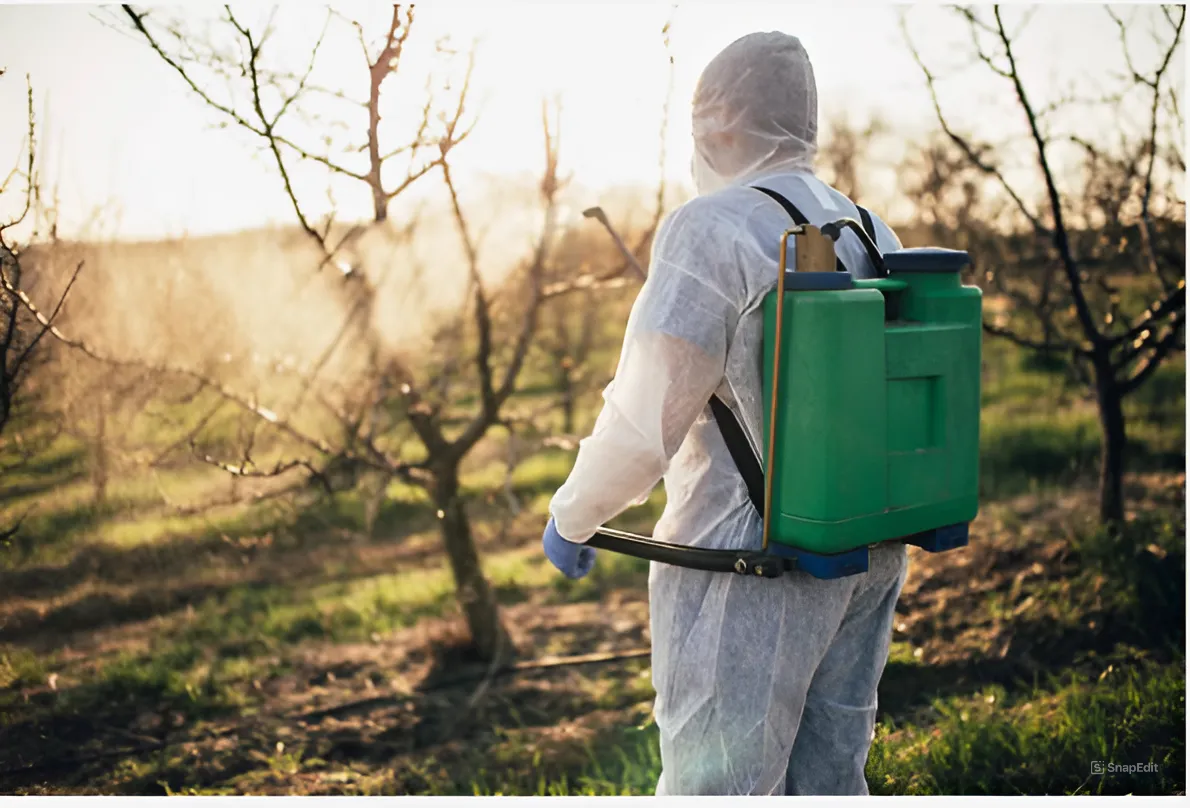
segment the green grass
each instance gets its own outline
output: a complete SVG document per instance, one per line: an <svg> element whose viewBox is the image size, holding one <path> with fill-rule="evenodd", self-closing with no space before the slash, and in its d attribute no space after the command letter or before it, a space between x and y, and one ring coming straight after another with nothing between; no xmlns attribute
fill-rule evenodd
<svg viewBox="0 0 1190 808"><path fill-rule="evenodd" d="M470 793L477 796L627 796L650 795L654 793L661 764L656 725L644 727L626 727L604 735L594 742L585 745L586 761L573 773L550 777L546 757L542 752L506 739L498 758L489 765L481 765L468 789L454 784L442 784L440 793ZM509 768L501 768L501 757L521 763L521 769L528 760L535 772L509 778Z"/></svg>
<svg viewBox="0 0 1190 808"><path fill-rule="evenodd" d="M307 641L361 642L412 625L426 617L439 617L457 612L450 575L442 565L424 569L352 579L304 588L275 585L239 585L198 605L192 612L176 615L160 625L148 654L137 657L140 664L179 676L192 671L203 658L219 658L225 663L244 654L271 654ZM488 578L505 604L519 600L526 589L544 586L557 576L538 554L516 551L493 556L484 563ZM249 666L238 679L244 682L256 669ZM32 660L20 655L20 665L28 665Z"/></svg>
<svg viewBox="0 0 1190 808"><path fill-rule="evenodd" d="M898 726L886 718L879 724L865 772L873 795L1168 794L1184 791L1185 666L1181 662L1165 666L1143 663L1121 668L1109 666L1097 676L1073 675L1015 693L993 686L966 697L934 701L930 721ZM506 742L500 754L522 762L528 758L542 773L510 780L499 758L477 772L468 789L477 795L652 795L661 769L656 726L622 728L587 747L587 760L575 773L549 778L548 761L540 751ZM1119 765L1154 764L1155 772L1092 774L1094 761ZM463 788L441 781L431 791L456 794Z"/></svg>
<svg viewBox="0 0 1190 808"><path fill-rule="evenodd" d="M1179 514L1143 513L1120 530L1101 528L1077 535L1073 545L1080 558L1085 575L1097 574L1108 582L1102 596L1111 601L1107 609L1116 619L1136 626L1143 637L1153 646L1170 645L1184 653L1186 602L1186 579L1185 550L1186 520L1183 512Z"/></svg>
<svg viewBox="0 0 1190 808"><path fill-rule="evenodd" d="M0 558L11 581L23 634L0 650L0 731L10 720L65 733L61 745L82 747L101 735L100 724L122 728L147 713L196 721L254 716L268 704L255 682L302 673L306 651L334 654L334 644L386 643L400 629L460 614L436 534L434 512L422 490L392 481L370 537L362 537L367 502L358 490L327 497L309 489L288 503L224 508L190 516L173 513L161 501L199 502L228 485L218 470L181 465L148 476L129 460L118 468L103 504L94 504L85 443L62 437L47 441L28 462L0 476L0 522L32 508L15 545ZM1100 442L1094 405L1060 367L986 340L981 470L984 511L994 532L1019 537L1004 553L1025 553L1036 542L1065 541L1063 559L1047 575L963 600L962 626L946 622L956 603L931 616L931 630L971 647L971 658L941 665L924 661L910 642L895 641L885 679L889 696L867 771L873 792L890 794L1167 793L1183 790L1185 513L1144 512L1121 533L1087 528L1088 515L1071 513L1055 534L1038 537L1008 497L1029 490L1048 494L1095 478ZM196 764L179 748L152 759L127 758L72 781L100 790L208 792L300 790L321 775L327 788L363 793L652 794L660 767L656 728L646 720L651 687L643 661L622 666L629 678L603 672L542 680L543 696L561 687L582 707L562 709L546 723L503 717L462 743L466 755L448 760L440 747L404 758L394 770L326 755L333 733L323 726L302 741L244 738L224 774L187 775ZM577 582L558 575L541 556L535 533L520 544L485 553L484 568L504 605L531 599L544 610L605 601L617 590L645 591L648 563L603 552L592 574ZM1185 468L1185 367L1182 359L1166 364L1127 404L1131 470ZM479 534L504 515L504 432L494 429L465 468L463 488ZM544 515L549 499L570 471L574 453L551 448L522 460L511 475L512 492L530 514ZM1010 631L1040 662L1009 658L987 682L968 674L992 665L968 636ZM82 662L61 651L34 652L77 630L114 644ZM613 521L616 527L649 534L666 501L659 487L646 503ZM603 711L612 717L581 742L552 743L550 731ZM1159 763L1157 774L1092 776L1093 761ZM183 425L155 428L138 420L128 436L160 444L184 434ZM547 655L591 651L561 629L533 653ZM225 415L213 423L210 439L217 448L237 437L237 420ZM169 408L168 417L186 425L198 415L197 405ZM0 445L0 469L14 461L17 449L7 438ZM1017 680L1010 664L1043 670L1036 680ZM525 407L541 405L544 388L516 398ZM136 630L124 647L123 627ZM60 689L46 692L54 673ZM590 407L577 420L590 424Z"/></svg>
<svg viewBox="0 0 1190 808"><path fill-rule="evenodd" d="M361 641L412 625L424 617L438 617L455 612L452 581L446 566L436 565L425 568L333 582L302 589L285 586L237 586L221 597L213 597L199 607L195 616L188 620L179 638L189 643L211 647L252 645L271 650L313 639L340 642ZM536 553L519 551L491 556L484 564L488 579L506 603L519 599L520 590L542 586L554 577L552 570Z"/></svg>
<svg viewBox="0 0 1190 808"><path fill-rule="evenodd" d="M57 708L60 713L87 713L100 707L106 716L132 716L145 709L174 712L191 719L207 716L231 705L229 694L221 680L219 666L204 663L202 650L193 646L177 644L148 658L139 655L125 654L104 665L94 680L82 686L68 690Z"/></svg>
<svg viewBox="0 0 1190 808"><path fill-rule="evenodd" d="M1075 675L1044 687L1010 695L1002 688L991 688L966 698L954 698L935 702L933 722L900 726L881 724L868 762L867 777L873 794L1029 795L1086 793L1101 794L1169 794L1185 790L1185 665L1180 663L1163 666L1143 664L1122 669L1107 668L1097 677ZM1119 765L1154 764L1158 771L1132 774L1095 774L1092 768L1094 761Z"/></svg>
<svg viewBox="0 0 1190 808"><path fill-rule="evenodd" d="M1027 490L1041 483L1056 485L1085 476L1097 463L1099 450L1098 429L1093 413L1063 414L1059 418L1049 413L1001 415L994 411L985 411L981 424L980 445L980 470L981 498L1007 496Z"/></svg>
<svg viewBox="0 0 1190 808"><path fill-rule="evenodd" d="M14 441L5 440L0 456L5 471L0 476L0 502L9 508L27 503L33 498L74 482L83 474L84 448L79 442L64 436L58 436L51 439L38 437L38 429L31 429L32 435L25 440L34 442L49 440L43 445L39 446L34 457L25 461ZM24 426L14 418L16 424L10 428L15 432Z"/></svg>
<svg viewBox="0 0 1190 808"><path fill-rule="evenodd" d="M1099 470L1100 432L1096 408L1086 389L1073 381L1060 365L1048 364L999 340L984 339L985 364L982 393L980 478L982 500L997 499L1032 490L1072 485L1080 480L1093 479ZM1185 408L1185 360L1180 356L1164 364L1147 384L1124 402L1129 440L1127 460L1129 471L1184 469L1186 437Z"/></svg>
<svg viewBox="0 0 1190 808"><path fill-rule="evenodd" d="M0 691L14 691L22 687L38 685L45 681L47 673L45 660L27 649L17 648L0 651Z"/></svg>

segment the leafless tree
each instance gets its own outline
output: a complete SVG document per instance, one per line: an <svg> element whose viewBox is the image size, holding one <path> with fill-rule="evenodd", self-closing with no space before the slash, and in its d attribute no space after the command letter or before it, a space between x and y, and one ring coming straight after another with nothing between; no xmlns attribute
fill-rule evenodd
<svg viewBox="0 0 1190 808"><path fill-rule="evenodd" d="M26 76L27 98L25 139L15 165L0 184L0 203L7 207L10 200L16 200L12 214L0 223L0 437L10 425L18 404L44 352L42 340L61 311L83 267L82 262L77 265L49 313L40 323L33 320L24 304L30 300L26 291L27 280L22 262L26 247L40 235L34 226L29 239L19 240L15 234L20 227L44 212L38 168L37 131L32 84ZM0 545L13 537L19 528L18 524L0 528ZM56 235L56 219L50 225L51 235ZM4 467L0 473L13 470Z"/></svg>
<svg viewBox="0 0 1190 808"><path fill-rule="evenodd" d="M1185 290L1184 203L1178 195L1185 169L1180 149L1182 121L1169 70L1181 46L1185 6L1163 6L1155 14L1160 52L1155 64L1145 69L1134 63L1127 38L1128 24L1108 10L1119 27L1121 47L1129 74L1119 91L1094 98L1067 96L1043 105L1029 88L1028 67L1020 62L1018 43L1024 24L1012 30L997 5L988 16L967 7L954 10L969 28L976 62L1000 78L1023 119L1025 147L1032 155L1043 192L1040 205L1031 204L1028 192L1010 180L1007 165L1012 154L1021 152L1021 142L993 144L963 133L953 126L938 97L940 78L921 59L902 20L905 37L925 78L942 131L961 161L948 163L952 179L961 176L968 204L980 193L972 175L988 182L1003 203L1008 222L1024 224L1024 235L1015 239L1033 246L1039 268L1034 273L991 264L986 255L979 276L1013 303L1009 317L984 319L985 332L1035 352L1065 357L1095 395L1101 427L1100 517L1109 524L1124 517L1123 479L1127 438L1123 400L1148 380L1167 357L1184 349ZM1115 147L1104 147L1096 132L1063 129L1056 119L1057 111L1108 104L1125 116L1124 100L1137 96L1147 99L1142 134L1131 135L1121 126ZM1064 188L1055 157L1069 146L1083 152L1087 179L1080 190Z"/></svg>
<svg viewBox="0 0 1190 808"><path fill-rule="evenodd" d="M558 172L557 123L543 107L544 165L537 191L543 219L535 244L504 282L490 287L481 242L458 191L449 156L475 126L467 104L473 53L464 79L448 109L436 109L442 100L429 93L420 111L422 124L412 142L386 146L379 120L386 80L397 72L415 18L413 12L394 5L389 25L378 48L369 44L364 25L330 11L326 23L343 22L356 30L364 56L360 76L366 78L364 141L354 148L367 154L367 168L358 171L333 154L300 145L281 127L286 115L297 114L311 94L350 99L338 89L316 87L311 81L321 36L305 72L295 74L264 65L272 20L258 33L227 7L220 23L240 45L235 52L203 42L175 23L155 23L151 13L123 6L132 27L198 98L234 125L258 137L273 161L303 233L318 245L326 263L339 262L358 227L337 238L329 222L316 227L290 179L291 162L312 163L370 188L374 205L372 225L385 224L392 200L432 170L440 175L467 271L466 306L461 317L441 325L428 356L415 363L386 349L371 324L377 285L362 267L346 266L345 283L354 286L343 326L311 372L303 374L301 396L290 412L309 397L340 424L332 440L314 434L291 418L202 375L177 368L246 411L307 454L258 467L247 450L235 462L203 457L238 476L277 476L300 468L326 487L355 483L361 471L380 475L382 482L396 478L424 488L434 505L460 604L478 654L489 661L511 650L492 588L484 576L460 486L460 472L464 459L492 428L516 416L509 413L547 301L583 289L605 287L617 280L598 272L547 284L558 223L556 201L563 181ZM340 348L365 351L373 382L363 396L347 401L326 394L313 378L332 353ZM215 97L198 73L241 82L242 107ZM409 170L393 185L382 170L389 160L403 156L411 161Z"/></svg>

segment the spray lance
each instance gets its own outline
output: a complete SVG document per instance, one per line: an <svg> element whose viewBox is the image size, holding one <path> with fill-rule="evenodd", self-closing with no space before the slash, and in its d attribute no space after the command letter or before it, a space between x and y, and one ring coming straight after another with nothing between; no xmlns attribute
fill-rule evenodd
<svg viewBox="0 0 1190 808"><path fill-rule="evenodd" d="M790 202L768 189L756 187L782 205L795 223L781 235L776 290L765 299L766 440L762 468L733 412L715 396L710 401L712 411L753 503L764 520L761 550L714 550L674 544L602 527L587 542L590 546L652 561L707 571L776 578L797 568L819 578L835 578L867 571L869 546L897 540L935 553L967 545L969 524L978 511L978 448L981 291L961 284L958 272L970 262L965 252L935 248L903 249L881 254L869 213L859 207L863 223L846 217L815 228ZM874 279L854 280L835 253L835 244L848 229L855 234L877 272ZM821 485L821 471L809 477L793 466L784 469L780 449L803 465L827 462L849 485ZM629 264L645 279L645 271L598 206L582 213L603 225ZM822 382L783 393L781 368L794 361L805 376ZM838 323L847 321L860 336L840 344ZM796 236L796 272L786 270L789 238ZM825 413L820 421L808 422L805 412ZM838 361L841 352L864 360ZM787 318L792 317L792 332L786 340Z"/></svg>
<svg viewBox="0 0 1190 808"><path fill-rule="evenodd" d="M611 224L601 207L596 206L584 210L582 214L584 218L593 218L602 224L626 259L637 272L643 280L647 277L644 269Z"/></svg>

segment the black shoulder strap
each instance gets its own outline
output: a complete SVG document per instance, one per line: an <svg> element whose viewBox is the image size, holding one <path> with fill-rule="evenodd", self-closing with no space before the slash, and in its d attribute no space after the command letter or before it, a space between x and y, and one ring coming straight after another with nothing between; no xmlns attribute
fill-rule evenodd
<svg viewBox="0 0 1190 808"><path fill-rule="evenodd" d="M874 244L878 244L876 232L870 212L866 209L857 205L858 210L863 228Z"/></svg>
<svg viewBox="0 0 1190 808"><path fill-rule="evenodd" d="M796 206L795 206L786 198L780 194L770 189L759 186L750 186L765 194L780 204L797 225L807 225L809 222ZM838 257L836 259L836 271L846 271L845 267Z"/></svg>
<svg viewBox="0 0 1190 808"><path fill-rule="evenodd" d="M709 403L716 422L731 456L747 488L750 500L763 519L765 494L764 471L746 436L743 428L733 412L717 395L713 395ZM780 203L796 224L805 225L809 222L796 207L783 196L769 189L752 186ZM862 226L875 244L876 238L874 224L870 214L865 208L857 206L861 219ZM837 271L846 271L841 261L837 260Z"/></svg>
<svg viewBox="0 0 1190 808"><path fill-rule="evenodd" d="M712 412L729 451L739 472L743 478L750 498L758 513L763 517L764 511L764 472L748 441L742 426L732 410L715 394L710 400Z"/></svg>

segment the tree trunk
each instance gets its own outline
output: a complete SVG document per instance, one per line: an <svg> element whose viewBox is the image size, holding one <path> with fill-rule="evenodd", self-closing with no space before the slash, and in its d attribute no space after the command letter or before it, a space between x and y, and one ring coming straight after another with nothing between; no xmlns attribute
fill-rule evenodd
<svg viewBox="0 0 1190 808"><path fill-rule="evenodd" d="M502 623L494 592L484 576L477 550L474 543L466 510L460 494L457 467L437 470L434 500L439 512L440 528L456 588L457 598L465 617L476 652L484 662L508 657L512 649L511 642Z"/></svg>
<svg viewBox="0 0 1190 808"><path fill-rule="evenodd" d="M1123 481L1127 443L1125 416L1123 410L1123 396L1109 361L1105 358L1095 363L1095 376L1098 412L1102 433L1099 490L1100 519L1105 524L1122 522L1124 518L1124 502Z"/></svg>

